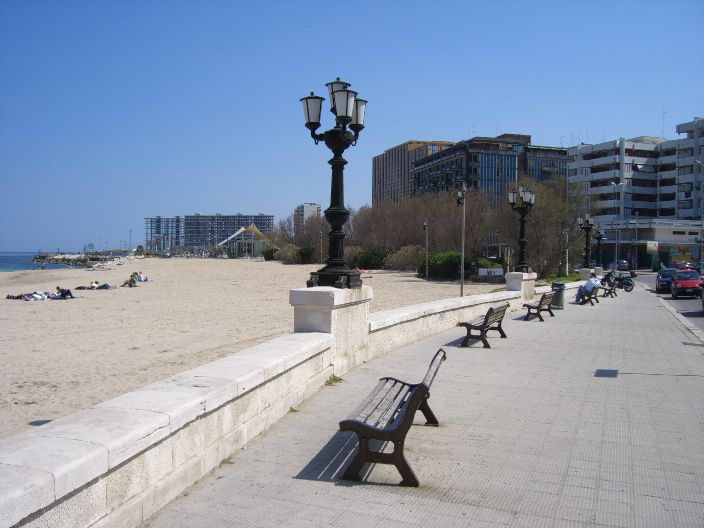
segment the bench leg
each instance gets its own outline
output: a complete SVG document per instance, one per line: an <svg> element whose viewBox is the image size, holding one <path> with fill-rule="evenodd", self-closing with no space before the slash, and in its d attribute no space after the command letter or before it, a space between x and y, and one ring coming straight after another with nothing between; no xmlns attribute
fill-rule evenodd
<svg viewBox="0 0 704 528"><path fill-rule="evenodd" d="M541 322L544 322L544 318L542 316L540 312L540 309L538 309L537 314L538 317Z"/></svg>
<svg viewBox="0 0 704 528"><path fill-rule="evenodd" d="M419 481L405 458L403 451L404 446L403 441L394 442L394 450L393 457L395 466L403 478L400 485L408 487L419 487Z"/></svg>
<svg viewBox="0 0 704 528"><path fill-rule="evenodd" d="M427 395L420 404L419 409L423 414L426 420L426 425L439 425L438 421L431 409L427 401Z"/></svg>
<svg viewBox="0 0 704 528"><path fill-rule="evenodd" d="M554 318L554 314L550 305L547 309L547 310L552 318L553 316Z"/></svg>
<svg viewBox="0 0 704 528"><path fill-rule="evenodd" d="M491 348L489 343L486 337L486 333L487 331L486 329L482 329L481 332L479 339L483 342L483 347L486 348Z"/></svg>
<svg viewBox="0 0 704 528"><path fill-rule="evenodd" d="M345 480L352 480L357 481L361 479L359 474L363 466L369 457L369 452L368 439L364 438L358 436L358 449L352 461L346 470L342 477Z"/></svg>
<svg viewBox="0 0 704 528"><path fill-rule="evenodd" d="M471 338L471 333L469 329L467 329L467 334L464 338L460 345L461 347L465 347L468 346L468 343Z"/></svg>
<svg viewBox="0 0 704 528"><path fill-rule="evenodd" d="M502 327L502 323L500 322L497 327L498 332L499 331L501 338L507 338L507 336L503 330ZM542 321L542 318L541 319Z"/></svg>

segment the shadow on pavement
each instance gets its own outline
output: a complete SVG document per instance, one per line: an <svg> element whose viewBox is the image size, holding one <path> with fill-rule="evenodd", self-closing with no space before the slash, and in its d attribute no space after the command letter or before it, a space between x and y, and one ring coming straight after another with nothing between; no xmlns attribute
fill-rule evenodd
<svg viewBox="0 0 704 528"><path fill-rule="evenodd" d="M700 310L695 310L697 311L678 312L683 316L689 318L704 318L704 311Z"/></svg>
<svg viewBox="0 0 704 528"><path fill-rule="evenodd" d="M305 480L311 480L327 482L337 482L340 478L343 472L354 453L357 446L356 436L350 433L338 431L313 458L294 478Z"/></svg>

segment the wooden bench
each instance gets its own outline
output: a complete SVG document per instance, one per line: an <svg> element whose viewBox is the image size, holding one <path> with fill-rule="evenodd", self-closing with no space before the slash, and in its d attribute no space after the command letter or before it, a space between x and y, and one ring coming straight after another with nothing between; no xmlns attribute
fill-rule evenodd
<svg viewBox="0 0 704 528"><path fill-rule="evenodd" d="M598 293L601 287L594 287L590 293L582 293L580 297L579 304L585 305L588 301L593 307L595 301L599 304Z"/></svg>
<svg viewBox="0 0 704 528"><path fill-rule="evenodd" d="M609 282L603 283L602 284L601 289L603 290L602 297L608 297L606 296L612 297L612 298L617 296L615 281L614 281L610 283Z"/></svg>
<svg viewBox="0 0 704 528"><path fill-rule="evenodd" d="M540 321L545 321L540 313L546 311L554 318L554 314L551 307L555 291L551 291L543 294L539 300L531 303L526 303L522 306L529 310L523 320L529 320L531 315L537 315Z"/></svg>
<svg viewBox="0 0 704 528"><path fill-rule="evenodd" d="M458 326L466 327L467 333L460 346L467 346L470 339L481 339L485 348L491 348L486 337L488 330L497 330L503 339L507 337L502 328L502 321L509 303L501 306L489 308L485 316L477 318L471 321L458 323ZM473 335L471 330L479 330L479 335Z"/></svg>
<svg viewBox="0 0 704 528"><path fill-rule="evenodd" d="M360 471L366 462L395 465L402 477L401 485L415 487L419 485L418 480L404 456L403 452L405 437L412 424L417 411L422 411L428 425L438 425L438 421L428 405L429 390L442 362L446 357L446 352L440 348L431 361L427 372L422 382L417 384L411 384L392 377L381 378L375 387L349 417L339 423L340 431L353 431L358 437L358 449L352 461L341 478L348 480L360 480ZM383 442L392 442L393 452L383 452L383 446L378 450L374 450L370 444L372 440Z"/></svg>

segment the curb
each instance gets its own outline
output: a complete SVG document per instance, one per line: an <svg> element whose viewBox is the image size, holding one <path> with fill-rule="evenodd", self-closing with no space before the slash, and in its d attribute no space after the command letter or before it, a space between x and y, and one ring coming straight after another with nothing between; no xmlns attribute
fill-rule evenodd
<svg viewBox="0 0 704 528"><path fill-rule="evenodd" d="M656 297L661 305L667 309L677 320L701 342L704 343L704 332L694 325L686 318L680 314L677 310L664 300L660 297Z"/></svg>

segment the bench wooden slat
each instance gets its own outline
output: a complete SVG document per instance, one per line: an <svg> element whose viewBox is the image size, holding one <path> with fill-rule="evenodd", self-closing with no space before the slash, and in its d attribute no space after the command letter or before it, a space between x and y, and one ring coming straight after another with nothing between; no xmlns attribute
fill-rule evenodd
<svg viewBox="0 0 704 528"><path fill-rule="evenodd" d="M373 427L377 427L384 428L391 422L400 403L408 394L409 388L406 384L394 383L377 406L364 421Z"/></svg>
<svg viewBox="0 0 704 528"><path fill-rule="evenodd" d="M380 402L393 385L393 382L385 379L381 379L374 388L367 396L352 412L348 417L348 419L354 419L362 421L365 421L374 408L378 406Z"/></svg>

